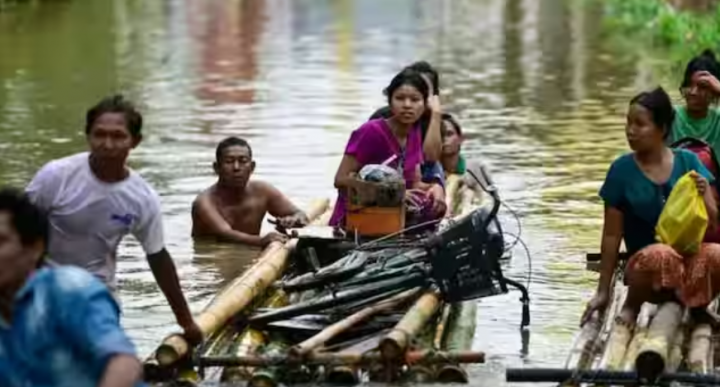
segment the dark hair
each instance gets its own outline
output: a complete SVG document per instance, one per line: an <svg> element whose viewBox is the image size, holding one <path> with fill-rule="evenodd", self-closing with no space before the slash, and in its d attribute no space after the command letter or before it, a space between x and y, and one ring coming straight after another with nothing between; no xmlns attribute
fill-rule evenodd
<svg viewBox="0 0 720 387"><path fill-rule="evenodd" d="M431 83L432 83L434 96L439 94L439 75L437 71L426 61L417 61L406 67L405 70L413 70L419 73L424 74L429 74Z"/></svg>
<svg viewBox="0 0 720 387"><path fill-rule="evenodd" d="M140 137L143 123L142 115L137 111L134 105L120 94L116 94L105 98L89 109L86 114L86 123L85 128L86 134L89 134L92 126L99 117L106 113L120 113L124 114L128 131L134 137Z"/></svg>
<svg viewBox="0 0 720 387"><path fill-rule="evenodd" d="M699 55L691 59L687 64L681 85L681 88L686 87L690 85L693 74L700 71L707 71L715 77L720 79L720 65L716 59L714 52L710 49L706 49Z"/></svg>
<svg viewBox="0 0 720 387"><path fill-rule="evenodd" d="M447 113L443 113L442 116L442 121L448 121L455 127L455 131L456 131L458 135L462 136L462 129L460 125L451 114Z"/></svg>
<svg viewBox="0 0 720 387"><path fill-rule="evenodd" d="M37 242L42 242L44 246L47 246L49 231L49 226L46 214L33 204L26 195L19 190L11 188L2 188L0 191L0 212L10 212L12 224L15 230L19 235L21 242L25 247Z"/></svg>
<svg viewBox="0 0 720 387"><path fill-rule="evenodd" d="M234 146L238 146L245 147L249 150L249 155L252 159L252 149L247 141L243 139L234 136L226 138L219 143L216 148L216 161L220 161L222 157L222 153L225 149Z"/></svg>
<svg viewBox="0 0 720 387"><path fill-rule="evenodd" d="M393 78L390 83L383 92L387 97L388 105L390 105L392 98L392 96L397 89L404 85L409 85L414 87L422 94L424 102L429 96L428 85L419 73L413 70L403 70L394 77Z"/></svg>
<svg viewBox="0 0 720 387"><path fill-rule="evenodd" d="M661 86L649 92L642 92L631 99L630 105L637 104L642 106L650 112L652 121L663 131L664 138L668 137L671 131L673 121L675 116L675 112L670 98Z"/></svg>

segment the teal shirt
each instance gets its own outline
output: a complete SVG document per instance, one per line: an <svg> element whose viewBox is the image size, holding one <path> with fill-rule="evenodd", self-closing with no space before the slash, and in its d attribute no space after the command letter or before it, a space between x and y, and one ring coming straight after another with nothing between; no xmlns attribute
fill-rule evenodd
<svg viewBox="0 0 720 387"><path fill-rule="evenodd" d="M678 179L691 170L695 170L710 182L714 180L710 173L695 154L683 149L672 149L675 155L672 173L668 181L663 184L657 184L646 177L635 161L632 153L626 154L616 159L610 167L599 193L606 206L618 208L624 216L624 240L628 253L633 254L639 250L655 242L655 227L665 203Z"/></svg>

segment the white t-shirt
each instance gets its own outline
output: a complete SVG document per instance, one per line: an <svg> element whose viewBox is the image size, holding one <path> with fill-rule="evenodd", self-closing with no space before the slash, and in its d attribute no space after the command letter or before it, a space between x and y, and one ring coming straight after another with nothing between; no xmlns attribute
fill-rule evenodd
<svg viewBox="0 0 720 387"><path fill-rule="evenodd" d="M164 248L163 230L159 198L157 194L142 177L132 170L125 180L114 183L105 183L96 178L89 166L89 153L85 152L49 162L41 168L25 190L34 203L48 213L50 224L49 259L55 263L79 266L93 273L114 290L116 285L115 279L117 247L124 236L131 233L139 240L146 254L155 254Z"/></svg>

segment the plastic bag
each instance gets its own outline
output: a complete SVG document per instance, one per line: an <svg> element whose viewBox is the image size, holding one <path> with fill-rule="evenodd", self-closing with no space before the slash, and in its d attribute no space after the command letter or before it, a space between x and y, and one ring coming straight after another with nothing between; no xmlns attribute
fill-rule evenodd
<svg viewBox="0 0 720 387"><path fill-rule="evenodd" d="M399 181L403 180L403 178L398 171L386 165L376 164L370 164L364 166L359 172L359 176L362 180L372 182L386 182Z"/></svg>
<svg viewBox="0 0 720 387"><path fill-rule="evenodd" d="M656 228L656 241L672 246L678 253L694 253L698 251L703 240L708 225L708 216L704 201L698 190L691 174L697 172L691 171L682 176L673 188L659 218Z"/></svg>

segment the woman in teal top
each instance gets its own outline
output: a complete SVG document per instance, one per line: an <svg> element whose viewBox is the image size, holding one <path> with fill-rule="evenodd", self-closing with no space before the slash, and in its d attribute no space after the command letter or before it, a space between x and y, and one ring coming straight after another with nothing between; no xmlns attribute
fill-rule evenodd
<svg viewBox="0 0 720 387"><path fill-rule="evenodd" d="M686 137L700 139L710 144L716 155L720 155L720 112L716 106L720 93L720 66L711 50L707 50L688 62L680 89L682 95L686 102L685 106L678 106L673 124L671 143Z"/></svg>
<svg viewBox="0 0 720 387"><path fill-rule="evenodd" d="M674 112L670 99L661 87L653 91L640 94L631 100L627 116L626 135L632 152L621 156L612 163L600 192L605 205L604 225L601 246L602 263L600 278L596 294L589 303L582 320L583 325L594 311L602 311L608 304L611 280L618 265L618 253L621 241L625 241L626 249L631 256L625 270L625 281L629 288L628 294L619 319L630 326L634 325L640 308L644 302L678 301L700 313L720 289L720 244L703 244L697 254L685 258L669 246L655 242L655 227L668 197L678 179L691 170L698 189L702 193L708 213L709 222L708 227L712 229L716 226L718 213L714 198L708 186L713 177L694 153L681 149L669 149L664 142L669 133L674 117Z"/></svg>

